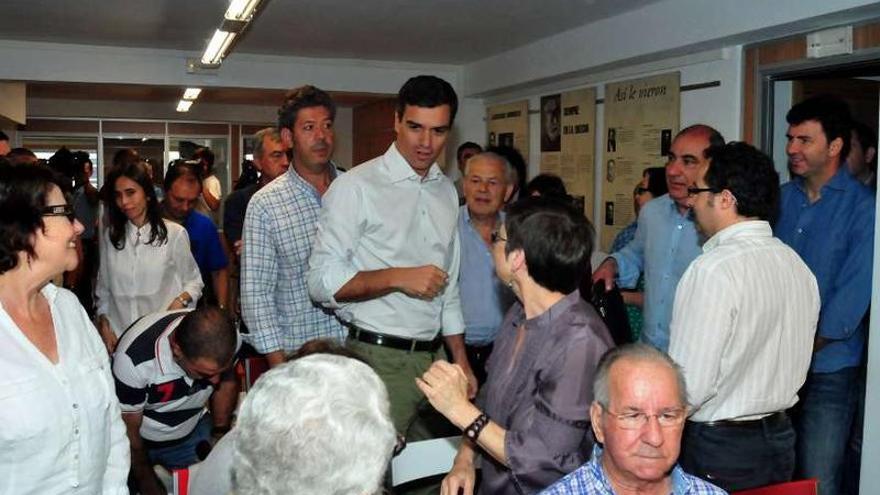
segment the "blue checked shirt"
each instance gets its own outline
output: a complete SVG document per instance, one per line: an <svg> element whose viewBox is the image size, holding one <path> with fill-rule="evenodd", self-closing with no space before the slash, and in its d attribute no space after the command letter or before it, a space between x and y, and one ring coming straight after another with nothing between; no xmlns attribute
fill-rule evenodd
<svg viewBox="0 0 880 495"><path fill-rule="evenodd" d="M276 351L293 352L307 341L317 338L330 338L343 342L344 328L334 315L312 302L309 297L306 282L306 274L322 199L316 190L296 173L292 166L287 172L258 191L248 205L244 224L241 285L241 302L243 318L250 331L247 339L261 354ZM336 170L329 164L333 178Z"/></svg>
<svg viewBox="0 0 880 495"><path fill-rule="evenodd" d="M603 452L601 447L594 445L591 461L561 479L543 491L539 495L616 495L602 467L601 460ZM671 473L672 495L726 495L727 492L703 480L684 472L679 466L675 465Z"/></svg>

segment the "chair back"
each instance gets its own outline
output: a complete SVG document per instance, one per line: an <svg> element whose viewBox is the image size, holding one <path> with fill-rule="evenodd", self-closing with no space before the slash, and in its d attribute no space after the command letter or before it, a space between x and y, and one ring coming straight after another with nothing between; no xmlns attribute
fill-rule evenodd
<svg viewBox="0 0 880 495"><path fill-rule="evenodd" d="M809 479L794 481L757 488L734 492L730 495L818 495L818 480L814 478Z"/></svg>

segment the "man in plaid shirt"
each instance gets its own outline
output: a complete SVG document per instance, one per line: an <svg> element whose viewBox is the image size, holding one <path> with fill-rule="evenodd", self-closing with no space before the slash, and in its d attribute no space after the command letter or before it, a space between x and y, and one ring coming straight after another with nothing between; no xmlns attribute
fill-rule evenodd
<svg viewBox="0 0 880 495"><path fill-rule="evenodd" d="M286 354L295 351L304 343L315 338L329 338L342 342L344 328L331 311L322 308L310 300L306 284L306 275L323 194L337 175L331 160L334 144L335 104L327 93L310 85L290 90L279 113L279 129L283 144L292 151L291 165L287 171L255 193L248 205L244 223L241 288L241 302L243 317L250 331L247 341L259 352L265 354L271 367L283 363Z"/></svg>
<svg viewBox="0 0 880 495"><path fill-rule="evenodd" d="M688 412L686 387L681 370L667 355L646 344L631 344L610 350L600 361L593 386L595 399L590 409L592 427L599 445L594 446L591 460L542 492L548 495L619 495L631 493L689 495L724 495L725 491L707 482L686 473L676 464L684 422Z"/></svg>

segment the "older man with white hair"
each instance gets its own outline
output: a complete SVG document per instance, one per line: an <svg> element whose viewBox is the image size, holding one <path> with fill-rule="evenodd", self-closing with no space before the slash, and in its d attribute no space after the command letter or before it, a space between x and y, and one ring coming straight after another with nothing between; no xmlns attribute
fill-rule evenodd
<svg viewBox="0 0 880 495"><path fill-rule="evenodd" d="M666 354L646 344L629 344L611 350L603 356L598 366L593 385L594 400L590 409L591 425L599 445L594 446L592 459L541 493L547 495L623 495L627 494L722 495L725 491L707 482L686 473L676 464L687 410L687 392L684 377L679 366Z"/></svg>
<svg viewBox="0 0 880 495"><path fill-rule="evenodd" d="M355 359L330 354L316 354L280 365L263 375L242 404L236 429L233 458L233 492L237 495L267 495L284 494L311 495L341 494L364 495L376 493L379 489L396 441L396 434L389 413L388 395L383 383L369 366Z"/></svg>

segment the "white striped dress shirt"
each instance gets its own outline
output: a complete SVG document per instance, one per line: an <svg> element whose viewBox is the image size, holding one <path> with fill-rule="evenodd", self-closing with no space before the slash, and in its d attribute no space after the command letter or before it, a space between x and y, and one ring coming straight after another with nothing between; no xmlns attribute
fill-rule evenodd
<svg viewBox="0 0 880 495"><path fill-rule="evenodd" d="M809 366L820 306L818 287L814 275L794 251L772 235L771 227L766 221L743 221L721 230L704 244L702 255L692 262L678 285L672 316L669 355L683 367L691 404L695 411L690 419L699 422L755 419L790 407L797 402L797 392L804 382Z"/></svg>

